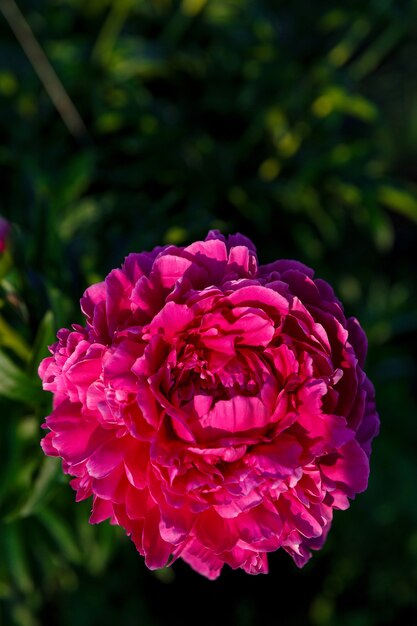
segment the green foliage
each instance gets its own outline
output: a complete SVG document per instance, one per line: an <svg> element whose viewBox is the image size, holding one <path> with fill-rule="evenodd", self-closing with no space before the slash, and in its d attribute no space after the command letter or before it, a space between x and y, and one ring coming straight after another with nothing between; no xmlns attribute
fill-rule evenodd
<svg viewBox="0 0 417 626"><path fill-rule="evenodd" d="M72 137L0 11L0 213L14 223L7 250L0 258L0 619L11 626L123 624L201 623L276 624L323 626L386 626L416 623L417 509L413 495L417 463L414 337L417 329L414 253L417 230L417 88L415 78L417 51L417 3L409 0L295 2L236 0L22 0L17 3L84 121L88 133ZM78 301L84 289L121 263L127 253L165 243L182 244L205 235L209 228L243 232L255 240L261 261L290 256L304 261L335 286L349 313L357 315L370 337L368 371L376 386L383 427L373 455L370 488L345 513L337 515L325 549L300 573L283 554L273 555L269 577L255 580L240 573L227 573L216 584L201 580L180 563L156 575L148 573L119 528L88 525L89 503L76 504L57 460L44 457L39 445L42 420L50 409L50 397L42 392L36 370L58 328L81 321ZM191 596L200 608L197 614L190 609ZM219 618L219 600L225 607Z"/></svg>

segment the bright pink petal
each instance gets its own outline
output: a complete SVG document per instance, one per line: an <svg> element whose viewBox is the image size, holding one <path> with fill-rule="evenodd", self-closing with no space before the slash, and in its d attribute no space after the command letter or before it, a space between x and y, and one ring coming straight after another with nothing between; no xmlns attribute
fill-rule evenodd
<svg viewBox="0 0 417 626"><path fill-rule="evenodd" d="M264 427L269 422L270 416L266 408L259 398L236 395L229 400L219 400L209 412L200 419L200 425L204 428L212 428L235 433Z"/></svg>
<svg viewBox="0 0 417 626"><path fill-rule="evenodd" d="M224 562L213 552L194 539L187 546L181 553L181 558L186 562L197 572L201 574L210 580L214 580L218 578L221 572Z"/></svg>
<svg viewBox="0 0 417 626"><path fill-rule="evenodd" d="M186 305L182 305L172 302L168 302L165 306L153 319L151 323L146 330L146 338L152 337L154 334L163 333L168 340L172 340L177 335L185 331L186 327L194 321L194 315Z"/></svg>
<svg viewBox="0 0 417 626"><path fill-rule="evenodd" d="M110 439L110 440L95 450L88 459L86 466L90 475L95 478L104 478L118 466L123 459L125 447L126 445L123 439Z"/></svg>
<svg viewBox="0 0 417 626"><path fill-rule="evenodd" d="M271 308L283 315L288 314L289 306L287 299L271 289L259 285L257 286L253 286L243 287L235 291L228 297L228 301L233 305L243 305L261 307L266 306Z"/></svg>
<svg viewBox="0 0 417 626"><path fill-rule="evenodd" d="M145 556L145 561L148 568L152 570L160 568L165 566L172 551L172 545L166 542L162 539L159 531L160 515L158 508L155 506L148 510L145 520L143 531L143 549Z"/></svg>
<svg viewBox="0 0 417 626"><path fill-rule="evenodd" d="M164 288L172 288L177 281L182 277L188 268L192 265L192 261L182 257L169 254L164 254L156 259L154 263L152 272L158 279Z"/></svg>
<svg viewBox="0 0 417 626"><path fill-rule="evenodd" d="M108 500L104 500L98 497L94 497L93 502L93 507L91 515L89 521L92 524L96 524L113 517L113 507L112 503Z"/></svg>

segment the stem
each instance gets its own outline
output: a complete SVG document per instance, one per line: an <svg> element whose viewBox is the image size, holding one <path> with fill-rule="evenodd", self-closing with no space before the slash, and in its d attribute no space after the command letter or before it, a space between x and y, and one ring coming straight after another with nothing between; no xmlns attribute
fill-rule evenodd
<svg viewBox="0 0 417 626"><path fill-rule="evenodd" d="M56 109L60 115L69 132L76 138L80 138L86 135L87 131L83 121L80 115L36 38L28 23L18 7L15 0L0 0L0 10L3 14L10 27L27 56Z"/></svg>

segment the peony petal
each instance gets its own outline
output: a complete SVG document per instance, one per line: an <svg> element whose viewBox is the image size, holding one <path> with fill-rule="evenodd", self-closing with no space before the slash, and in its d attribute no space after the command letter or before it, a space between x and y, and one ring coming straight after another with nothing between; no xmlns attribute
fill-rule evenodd
<svg viewBox="0 0 417 626"><path fill-rule="evenodd" d="M269 570L268 563L267 555L263 553L253 553L242 565L242 569L249 574L267 574Z"/></svg>
<svg viewBox="0 0 417 626"><path fill-rule="evenodd" d="M80 406L66 401L59 405L49 417L46 423L48 427L55 433L52 442L54 450L67 462L73 465L84 461L90 457L96 449L104 443L109 437L108 433L99 427L97 422L86 419L80 412ZM50 448L49 441L46 447Z"/></svg>
<svg viewBox="0 0 417 626"><path fill-rule="evenodd" d="M231 248L229 253L228 264L231 268L236 270L245 275L247 275L249 271L249 267L251 255L247 247L239 245Z"/></svg>
<svg viewBox="0 0 417 626"><path fill-rule="evenodd" d="M280 499L279 506L287 525L289 525L294 528L302 535L308 538L317 537L322 534L322 519L318 512L317 518L312 514L313 508L311 507L307 508L306 506L290 493L284 493Z"/></svg>
<svg viewBox="0 0 417 626"><path fill-rule="evenodd" d="M41 440L40 444L44 453L49 456L59 456L59 452L55 449L53 441L56 433L50 432Z"/></svg>
<svg viewBox="0 0 417 626"><path fill-rule="evenodd" d="M208 395L196 394L193 399L194 408L196 412L199 417L206 415L211 408L213 403L213 399L212 396Z"/></svg>
<svg viewBox="0 0 417 626"><path fill-rule="evenodd" d="M126 490L125 497L126 513L130 520L134 520L141 519L145 519L147 512L147 506L149 499L149 493L148 489L137 489L129 485Z"/></svg>
<svg viewBox="0 0 417 626"><path fill-rule="evenodd" d="M224 242L219 239L210 239L212 240L198 241L184 248L184 252L197 257L200 263L209 263L209 260L213 260L226 263L227 259L227 251Z"/></svg>
<svg viewBox="0 0 417 626"><path fill-rule="evenodd" d="M128 392L133 393L137 393L136 378L131 370L135 362L144 353L145 343L126 339L116 345L113 350L108 350L103 356L103 370L104 380L111 383L112 387Z"/></svg>
<svg viewBox="0 0 417 626"><path fill-rule="evenodd" d="M293 271L294 270L298 272L302 275L313 278L314 274L313 270L300 262L295 260L281 259L265 265L261 265L259 268L259 275L266 276L274 272L281 274L285 274L289 271Z"/></svg>
<svg viewBox="0 0 417 626"><path fill-rule="evenodd" d="M283 529L283 525L279 513L271 508L270 510L264 506L260 505L247 512L242 514L236 518L235 523L238 530L240 539L250 545L261 542L264 540L273 538L276 542L276 548L279 544L279 537Z"/></svg>
<svg viewBox="0 0 417 626"><path fill-rule="evenodd" d="M95 450L88 459L86 466L89 473L93 478L103 478L107 476L121 463L125 451L126 443L121 439L113 438Z"/></svg>
<svg viewBox="0 0 417 626"><path fill-rule="evenodd" d="M165 505L161 509L161 520L159 526L159 528L162 539L171 544L177 545L185 541L188 537L191 531L195 521L195 517L186 506L175 508Z"/></svg>
<svg viewBox="0 0 417 626"><path fill-rule="evenodd" d="M161 250L161 248L156 248L153 252L137 253L132 253L127 256L123 264L123 271L126 275L131 283L135 284L142 275L149 276L154 261L156 257Z"/></svg>
<svg viewBox="0 0 417 626"><path fill-rule="evenodd" d="M224 563L221 558L205 547L198 541L195 539L191 541L181 553L181 558L193 568L197 572L201 574L210 580L214 580L218 578L221 572Z"/></svg>
<svg viewBox="0 0 417 626"><path fill-rule="evenodd" d="M236 246L243 246L248 248L252 254L256 257L256 247L252 241L247 237L239 233L235 233L237 234L232 234L228 236L227 241L227 246L230 250ZM217 231L209 231L212 232L219 232Z"/></svg>
<svg viewBox="0 0 417 626"><path fill-rule="evenodd" d="M200 425L204 428L211 428L223 430L233 433L262 428L269 422L270 416L265 406L259 398L237 395L228 400L219 400L209 412L199 420Z"/></svg>
<svg viewBox="0 0 417 626"><path fill-rule="evenodd" d="M214 551L218 554L224 551L232 549L235 546L238 539L238 535L233 525L221 517L212 509L208 509L200 514L196 522L195 530L198 541L207 548Z"/></svg>
<svg viewBox="0 0 417 626"><path fill-rule="evenodd" d="M275 291L266 287L260 285L243 287L235 291L226 298L233 305L241 305L254 306L260 308L266 306L276 311L282 315L287 315L289 308L289 304L285 297L279 294Z"/></svg>
<svg viewBox="0 0 417 626"><path fill-rule="evenodd" d="M96 306L101 302L105 302L106 296L106 289L105 282L103 281L90 286L84 293L80 301L81 309L86 316L89 322L92 323Z"/></svg>
<svg viewBox="0 0 417 626"><path fill-rule="evenodd" d="M108 500L104 500L96 496L95 496L93 500L93 507L92 512L90 516L89 522L92 524L96 524L113 517L113 507L112 503Z"/></svg>
<svg viewBox="0 0 417 626"><path fill-rule="evenodd" d="M172 551L172 545L164 541L161 537L159 529L160 519L160 514L157 507L153 505L152 509L148 507L148 511L145 520L143 531L143 549L145 557L145 562L148 568L152 570L160 568L165 566Z"/></svg>
<svg viewBox="0 0 417 626"><path fill-rule="evenodd" d="M250 452L245 459L245 464L256 469L264 476L275 478L283 478L291 474L295 468L300 466L303 448L296 438L282 433L277 439L270 443L252 447Z"/></svg>
<svg viewBox="0 0 417 626"><path fill-rule="evenodd" d="M123 459L127 478L131 484L138 489L142 489L146 487L147 481L147 471L149 460L149 444L139 441L131 439L128 445L124 451Z"/></svg>
<svg viewBox="0 0 417 626"><path fill-rule="evenodd" d="M164 295L160 285L154 282L149 278L143 275L137 282L130 295L131 309L134 314L141 320L141 323L145 323L145 320L150 320L160 309L164 303Z"/></svg>
<svg viewBox="0 0 417 626"><path fill-rule="evenodd" d="M122 466L120 465L103 478L92 478L92 490L95 495L105 500L110 500L114 503L119 503L124 501L127 482Z"/></svg>
<svg viewBox="0 0 417 626"><path fill-rule="evenodd" d="M77 361L67 370L66 375L73 385L77 388L79 400L84 404L86 403L88 389L90 385L96 381L101 375L103 366L102 359L105 347L98 344L94 344L89 347L83 359Z"/></svg>
<svg viewBox="0 0 417 626"><path fill-rule="evenodd" d="M159 256L154 262L151 276L155 276L164 288L171 289L174 285L184 274L188 268L192 265L192 260L171 254L165 253Z"/></svg>
<svg viewBox="0 0 417 626"><path fill-rule="evenodd" d="M368 344L366 336L357 319L352 317L347 320L347 328L349 332L349 340L353 347L355 351L355 355L357 356L360 367L363 368L365 361L367 352Z"/></svg>
<svg viewBox="0 0 417 626"><path fill-rule="evenodd" d="M130 314L130 297L133 285L124 272L120 269L116 269L111 271L105 280L106 288L106 317L107 317L109 333L113 334L120 322L126 318L126 313Z"/></svg>
<svg viewBox="0 0 417 626"><path fill-rule="evenodd" d="M177 335L184 331L194 320L194 315L190 309L185 305L168 302L164 307L153 319L147 328L144 338L148 339L158 333L163 333L168 341L172 340Z"/></svg>
<svg viewBox="0 0 417 626"><path fill-rule="evenodd" d="M262 503L263 497L260 493L253 489L249 495L236 498L235 497L225 504L215 505L214 507L217 513L223 518L232 519Z"/></svg>
<svg viewBox="0 0 417 626"><path fill-rule="evenodd" d="M269 348L267 353L271 355L273 360L277 375L284 385L290 376L297 375L299 371L299 362L295 353L291 348L284 344L283 344L275 348Z"/></svg>
<svg viewBox="0 0 417 626"><path fill-rule="evenodd" d="M320 459L320 470L324 477L342 489L349 497L353 498L355 494L363 491L367 488L369 472L369 461L367 456L357 441L350 441L344 445L335 453L324 457Z"/></svg>
<svg viewBox="0 0 417 626"><path fill-rule="evenodd" d="M318 455L328 453L341 446L353 439L355 435L354 431L347 427L346 419L342 416L327 414L323 414L321 410L322 398L327 389L326 384L322 381L315 381L310 383L306 383L300 390L298 394L298 398L301 402L299 409L298 422L306 431L307 435L311 441L309 445L309 449L313 454Z"/></svg>
<svg viewBox="0 0 417 626"><path fill-rule="evenodd" d="M238 342L240 345L262 347L268 346L275 334L275 329L272 320L261 311L260 314L256 314L251 311L248 311L241 316L233 325L238 329L242 325L242 338L239 338Z"/></svg>

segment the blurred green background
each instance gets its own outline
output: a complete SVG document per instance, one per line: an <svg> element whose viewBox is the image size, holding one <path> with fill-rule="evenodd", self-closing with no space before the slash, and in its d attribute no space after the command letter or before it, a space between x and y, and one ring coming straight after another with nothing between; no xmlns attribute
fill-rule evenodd
<svg viewBox="0 0 417 626"><path fill-rule="evenodd" d="M65 124L11 28L10 0L0 0L0 213L13 223L7 250L0 258L0 623L9 626L77 626L194 624L350 626L417 625L417 477L416 362L417 296L415 291L417 230L417 2L413 0L326 1L165 0L17 0L30 29L22 31L25 42L33 32L84 122L70 109ZM50 407L50 396L42 391L35 371L57 329L81 320L78 302L84 288L121 264L125 254L165 243L184 244L204 236L211 227L252 237L262 263L281 257L298 258L333 284L348 313L358 316L370 340L367 370L376 387L382 427L374 446L369 489L345 512L337 512L327 544L300 572L285 553L270 556L271 574L257 577L227 570L217 582L208 582L179 561L169 570L150 574L121 529L87 524L90 502L77 504L56 459L45 459L40 449L41 424ZM39 63L39 54L31 48L28 54Z"/></svg>

